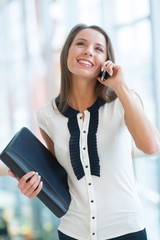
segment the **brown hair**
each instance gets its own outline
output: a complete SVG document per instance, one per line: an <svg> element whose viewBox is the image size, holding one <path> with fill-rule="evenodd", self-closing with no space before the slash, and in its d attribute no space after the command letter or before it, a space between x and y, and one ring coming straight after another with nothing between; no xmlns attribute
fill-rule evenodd
<svg viewBox="0 0 160 240"><path fill-rule="evenodd" d="M68 52L71 45L75 37L81 30L89 28L89 29L93 29L99 32L104 36L106 40L107 50L107 59L105 60L110 60L115 63L115 58L113 48L109 37L105 31L100 27L95 25L88 26L84 24L79 24L77 25L71 29L62 49L60 57L61 77L61 84L60 93L58 97L59 107L58 107L61 112L62 112L66 109L67 105L67 101L69 97L71 88L71 77L70 72L67 65ZM98 97L106 101L106 102L110 102L116 99L117 97L114 91L103 85L98 81L97 82L96 89L96 93L97 97Z"/></svg>

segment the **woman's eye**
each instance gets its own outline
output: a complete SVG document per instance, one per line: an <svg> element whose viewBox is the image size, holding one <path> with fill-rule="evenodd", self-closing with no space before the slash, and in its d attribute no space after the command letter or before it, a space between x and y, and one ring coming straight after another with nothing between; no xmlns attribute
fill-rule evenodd
<svg viewBox="0 0 160 240"><path fill-rule="evenodd" d="M83 42L78 42L77 45L85 45L85 43Z"/></svg>
<svg viewBox="0 0 160 240"><path fill-rule="evenodd" d="M97 47L97 50L101 52L103 52L103 49L99 47Z"/></svg>

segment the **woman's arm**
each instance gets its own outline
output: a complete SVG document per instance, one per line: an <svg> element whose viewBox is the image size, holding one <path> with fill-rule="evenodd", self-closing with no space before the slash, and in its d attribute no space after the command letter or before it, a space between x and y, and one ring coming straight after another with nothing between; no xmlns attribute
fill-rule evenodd
<svg viewBox="0 0 160 240"><path fill-rule="evenodd" d="M121 67L115 64L110 61L106 61L103 66L107 69L107 71L111 76L110 78L103 82L99 79L98 79L101 83L114 90L122 105L124 109L125 115L125 119L126 125L132 136L134 140L137 147L142 151L147 154L154 154L160 151L160 134L154 125L149 121L144 112L140 103L136 100L124 79L123 73Z"/></svg>
<svg viewBox="0 0 160 240"><path fill-rule="evenodd" d="M132 136L134 140L137 147L142 151L147 154L153 154L157 153L160 149L160 135L157 129L156 128L149 120L146 116L143 110L141 105L133 95L126 85L123 85L118 87L116 90L116 94L120 100L125 112L125 119L126 125Z"/></svg>

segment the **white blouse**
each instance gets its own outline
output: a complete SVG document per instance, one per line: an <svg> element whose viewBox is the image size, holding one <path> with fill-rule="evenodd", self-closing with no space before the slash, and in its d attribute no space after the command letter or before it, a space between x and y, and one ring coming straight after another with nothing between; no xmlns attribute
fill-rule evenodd
<svg viewBox="0 0 160 240"><path fill-rule="evenodd" d="M105 103L99 99L89 108L84 113L84 120L80 113L69 106L63 115L57 108L57 104L54 98L53 100L42 107L37 112L39 127L43 129L54 142L55 154L60 164L64 167L68 174L68 183L72 200L68 211L61 219L59 230L65 234L79 240L101 240L113 238L129 233L135 232L144 229L144 225L140 203L137 193L132 161L132 139L124 121L124 111L120 103L119 98L110 103Z"/></svg>

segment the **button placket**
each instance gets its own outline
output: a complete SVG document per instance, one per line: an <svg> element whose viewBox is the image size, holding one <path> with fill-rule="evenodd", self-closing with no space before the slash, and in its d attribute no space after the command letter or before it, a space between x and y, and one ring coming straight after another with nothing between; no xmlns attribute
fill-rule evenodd
<svg viewBox="0 0 160 240"><path fill-rule="evenodd" d="M88 131L90 119L90 113L86 111L85 114L83 121L79 118L80 135L80 145L83 168L84 168L85 176L87 184L87 188L89 199L87 200L89 200L90 216L90 226L91 238L92 240L96 240L97 239L96 234L97 221L96 216L96 208L95 197L92 179L90 168L88 150L87 141L88 135Z"/></svg>
<svg viewBox="0 0 160 240"><path fill-rule="evenodd" d="M82 156L84 171L90 171L89 164L88 148L87 143L88 130L90 118L90 113L87 112L89 111L85 111L84 114L85 117L84 118L81 124L81 121L80 124L80 129L81 135L80 133L81 137L80 135L81 140L80 143L80 148L82 149L81 153L82 151Z"/></svg>
<svg viewBox="0 0 160 240"><path fill-rule="evenodd" d="M89 199L90 211L90 224L91 236L92 234L91 239L97 239L96 234L97 223L96 210L96 206L95 197L93 183L91 178L89 179L88 177L88 188L87 186L88 190Z"/></svg>

